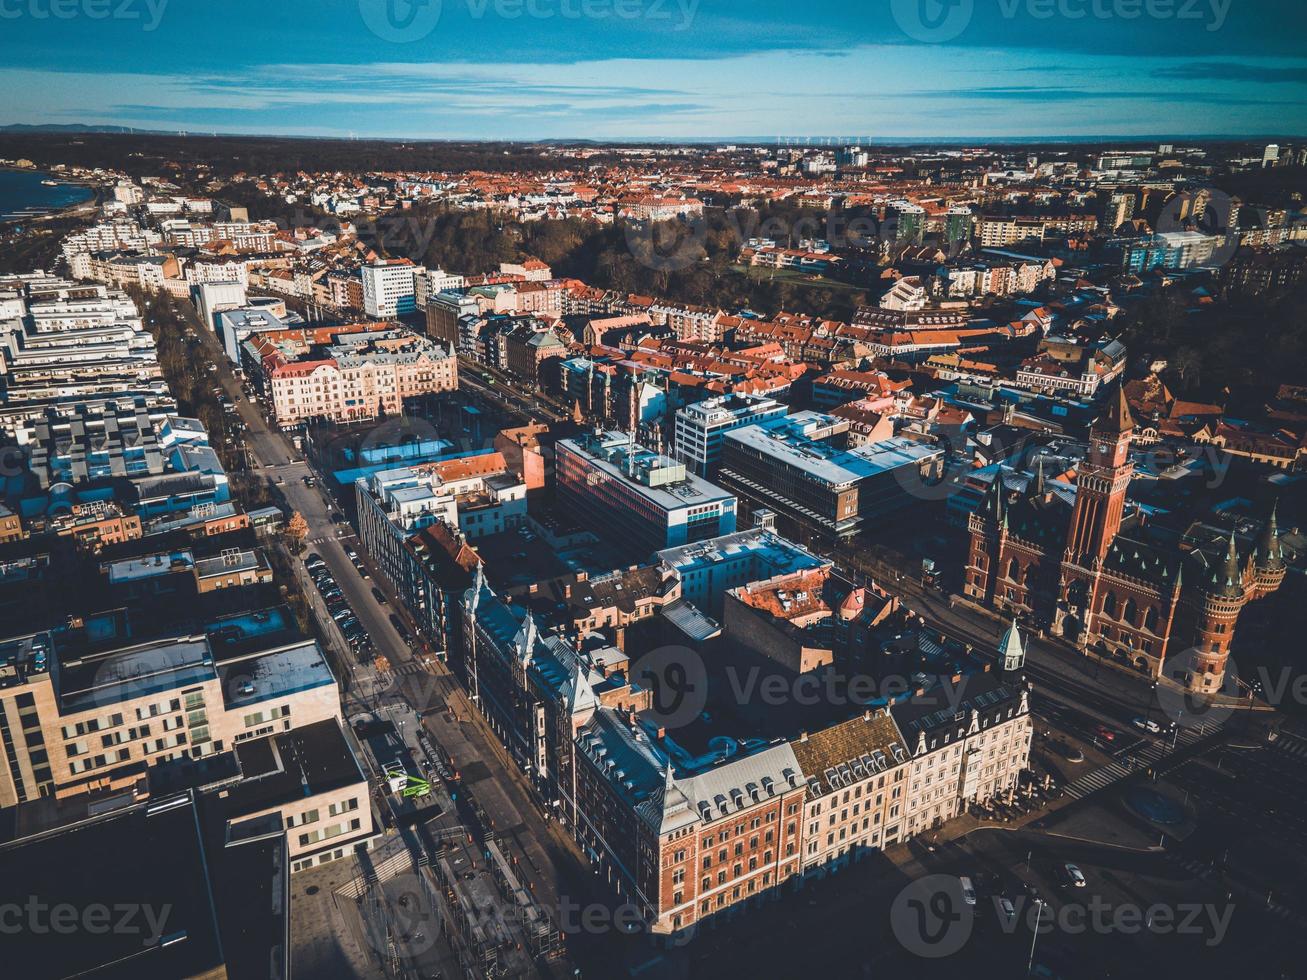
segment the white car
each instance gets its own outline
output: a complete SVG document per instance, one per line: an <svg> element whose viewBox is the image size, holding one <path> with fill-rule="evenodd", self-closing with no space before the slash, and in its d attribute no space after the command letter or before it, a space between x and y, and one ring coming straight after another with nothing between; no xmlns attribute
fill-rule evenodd
<svg viewBox="0 0 1307 980"><path fill-rule="evenodd" d="M1162 730L1160 725L1155 720L1138 717L1133 720L1134 725L1141 730L1154 734L1159 734Z"/></svg>
<svg viewBox="0 0 1307 980"><path fill-rule="evenodd" d="M962 875L959 879L960 886L963 898L967 905L972 906L976 906L976 894L973 883L969 877Z"/></svg>

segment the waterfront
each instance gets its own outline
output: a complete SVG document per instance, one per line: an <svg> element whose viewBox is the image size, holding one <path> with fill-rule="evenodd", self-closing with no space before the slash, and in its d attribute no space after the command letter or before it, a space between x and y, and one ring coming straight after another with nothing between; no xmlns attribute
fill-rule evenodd
<svg viewBox="0 0 1307 980"><path fill-rule="evenodd" d="M41 171L30 171L0 170L0 220L9 220L26 216L37 216L57 211L90 199L94 192L84 185L59 182L52 186L42 182L49 180L59 181L57 177Z"/></svg>

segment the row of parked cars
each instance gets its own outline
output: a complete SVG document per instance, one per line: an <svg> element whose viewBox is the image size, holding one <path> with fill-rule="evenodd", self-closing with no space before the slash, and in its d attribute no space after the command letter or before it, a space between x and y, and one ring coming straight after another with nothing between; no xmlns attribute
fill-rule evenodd
<svg viewBox="0 0 1307 980"><path fill-rule="evenodd" d="M358 619L324 560L319 554L311 553L306 558L305 565L329 612L342 634L355 652L365 659L372 649L371 639Z"/></svg>

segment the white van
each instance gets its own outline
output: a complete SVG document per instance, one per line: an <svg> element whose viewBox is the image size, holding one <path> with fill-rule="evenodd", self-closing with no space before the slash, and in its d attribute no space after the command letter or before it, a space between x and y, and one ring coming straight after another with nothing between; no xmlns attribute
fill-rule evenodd
<svg viewBox="0 0 1307 980"><path fill-rule="evenodd" d="M977 899L975 890L972 882L970 878L962 875L959 879L963 898L967 905L975 906Z"/></svg>

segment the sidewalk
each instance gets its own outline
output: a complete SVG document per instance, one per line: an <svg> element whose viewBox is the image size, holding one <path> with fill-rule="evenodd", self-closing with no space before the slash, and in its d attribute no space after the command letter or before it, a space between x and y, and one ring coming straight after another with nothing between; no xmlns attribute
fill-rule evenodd
<svg viewBox="0 0 1307 980"><path fill-rule="evenodd" d="M492 821L493 830L510 839L526 861L522 871L539 901L557 910L563 893L559 888L588 874L588 868L575 844L555 820L542 817L514 761L482 721L456 679L442 666L437 667L433 689L445 702L447 710L439 711L423 705L423 723L433 739L448 752L470 793ZM538 837L542 828L554 844L552 848ZM560 860L572 865L560 867Z"/></svg>

